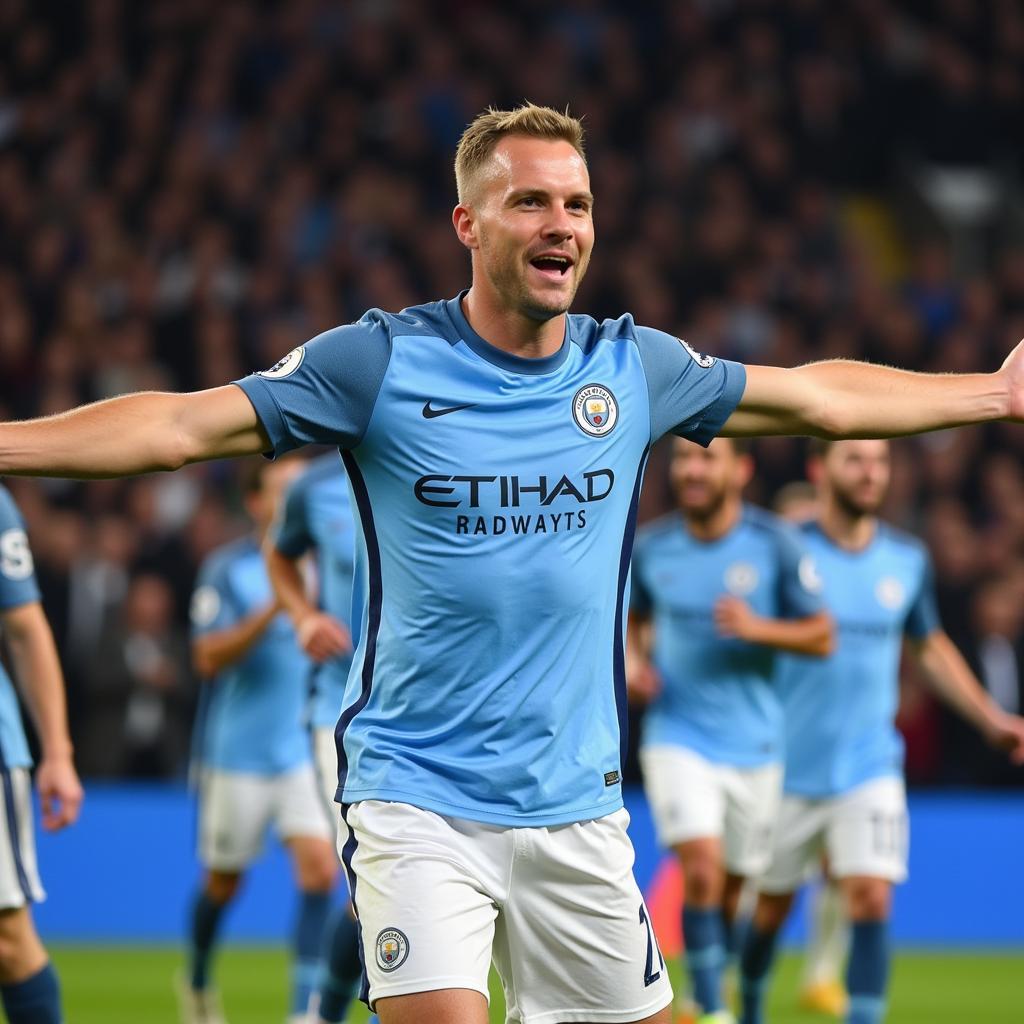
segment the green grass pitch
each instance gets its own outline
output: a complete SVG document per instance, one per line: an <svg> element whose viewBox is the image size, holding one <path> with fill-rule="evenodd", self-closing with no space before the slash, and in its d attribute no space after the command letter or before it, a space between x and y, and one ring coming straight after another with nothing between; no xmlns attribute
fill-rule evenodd
<svg viewBox="0 0 1024 1024"><path fill-rule="evenodd" d="M1024 952L1020 954L899 953L895 960L888 1024L1017 1024L1024 1019L1023 1000ZM181 965L181 952L164 947L53 946L52 954L61 976L68 1024L178 1024L171 982ZM229 1024L283 1024L286 1016L286 957L281 949L229 946L221 954L216 968ZM794 957L783 958L771 992L769 1024L826 1024L831 1018L799 1013L794 1008L798 964ZM494 987L491 1021L504 1021L500 992ZM367 1018L362 1005L350 1015L351 1024L360 1024Z"/></svg>

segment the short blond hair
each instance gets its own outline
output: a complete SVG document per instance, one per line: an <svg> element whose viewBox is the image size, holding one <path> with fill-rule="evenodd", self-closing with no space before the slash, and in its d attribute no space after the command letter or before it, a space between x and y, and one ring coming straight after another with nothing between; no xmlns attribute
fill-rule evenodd
<svg viewBox="0 0 1024 1024"><path fill-rule="evenodd" d="M489 108L472 121L461 136L455 155L455 174L458 198L460 203L466 200L471 180L488 159L499 142L506 136L520 136L569 142L585 162L583 123L578 119L549 107L526 103L510 111Z"/></svg>

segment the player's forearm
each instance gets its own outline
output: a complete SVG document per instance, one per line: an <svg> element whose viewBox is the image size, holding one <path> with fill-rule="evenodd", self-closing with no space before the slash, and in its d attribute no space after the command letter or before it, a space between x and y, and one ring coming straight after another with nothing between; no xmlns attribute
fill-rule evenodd
<svg viewBox="0 0 1024 1024"><path fill-rule="evenodd" d="M209 677L243 658L261 637L268 625L279 612L278 606L273 603L231 627L204 635L193 641L192 648L193 665L200 676Z"/></svg>
<svg viewBox="0 0 1024 1024"><path fill-rule="evenodd" d="M722 432L734 436L775 433L805 434L829 438L866 438L891 437L1004 418L1010 414L1010 390L1002 373L950 375L917 373L868 363L835 360L790 369L748 366L746 390L740 404Z"/></svg>
<svg viewBox="0 0 1024 1024"><path fill-rule="evenodd" d="M317 608L307 594L305 582L297 560L291 559L279 552L269 540L264 545L264 554L269 576L277 599L297 628L307 615L316 613Z"/></svg>
<svg viewBox="0 0 1024 1024"><path fill-rule="evenodd" d="M0 473L86 478L103 478L178 468L190 462L266 451L266 438L251 405L240 388L228 386L191 394L142 392L102 401L50 417L0 424Z"/></svg>
<svg viewBox="0 0 1024 1024"><path fill-rule="evenodd" d="M15 676L36 729L44 759L71 758L73 750L69 734L63 675L52 634L40 604L30 604L13 610L4 616L3 623Z"/></svg>
<svg viewBox="0 0 1024 1024"><path fill-rule="evenodd" d="M834 643L834 625L829 615L822 614L799 619L756 618L752 621L749 634L744 638L751 642L786 652L813 657L826 657L832 652Z"/></svg>
<svg viewBox="0 0 1024 1024"><path fill-rule="evenodd" d="M954 644L944 632L938 632L926 638L918 647L918 655L932 689L948 704L963 717L981 731L986 731L999 714L999 708L984 688Z"/></svg>

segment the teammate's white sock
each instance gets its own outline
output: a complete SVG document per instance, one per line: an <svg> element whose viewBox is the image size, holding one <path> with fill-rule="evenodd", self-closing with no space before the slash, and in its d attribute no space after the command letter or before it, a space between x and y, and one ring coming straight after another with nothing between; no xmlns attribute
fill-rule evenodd
<svg viewBox="0 0 1024 1024"><path fill-rule="evenodd" d="M849 946L849 927L842 896L838 886L833 883L825 883L814 890L811 897L811 930L805 954L803 981L803 987L837 982L842 978L843 966Z"/></svg>

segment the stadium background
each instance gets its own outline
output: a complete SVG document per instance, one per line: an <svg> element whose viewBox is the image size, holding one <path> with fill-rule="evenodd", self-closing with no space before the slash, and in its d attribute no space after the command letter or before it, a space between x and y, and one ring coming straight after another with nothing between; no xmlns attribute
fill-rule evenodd
<svg viewBox="0 0 1024 1024"><path fill-rule="evenodd" d="M1024 6L1016 0L715 0L627 5L578 0L560 3L288 2L0 0L0 413L8 418L50 413L129 390L205 388L269 365L296 344L375 305L390 309L458 292L469 266L450 229L452 150L465 123L487 104L550 103L586 117L599 248L575 307L601 317L627 311L716 355L786 365L830 356L863 357L930 371L990 371L1024 330ZM195 872L188 804L181 795L198 683L188 667L186 609L197 562L240 529L236 467L221 463L125 482L7 481L27 517L48 612L63 655L79 768L91 784L82 824L40 845L51 900L38 914L46 935L83 940L172 938ZM925 537L934 555L943 621L1004 707L1020 710L1024 625L1024 430L997 425L900 442L887 517ZM941 709L908 671L901 713L912 785L939 791L916 798L914 877L897 902L897 934L909 942L1024 944L1020 875L1004 852L1020 848L1024 771L1010 769ZM272 862L233 924L238 937L274 938L287 926L287 880ZM803 469L801 441L760 441L754 499L767 502ZM664 450L649 468L642 515L665 510Z"/></svg>

